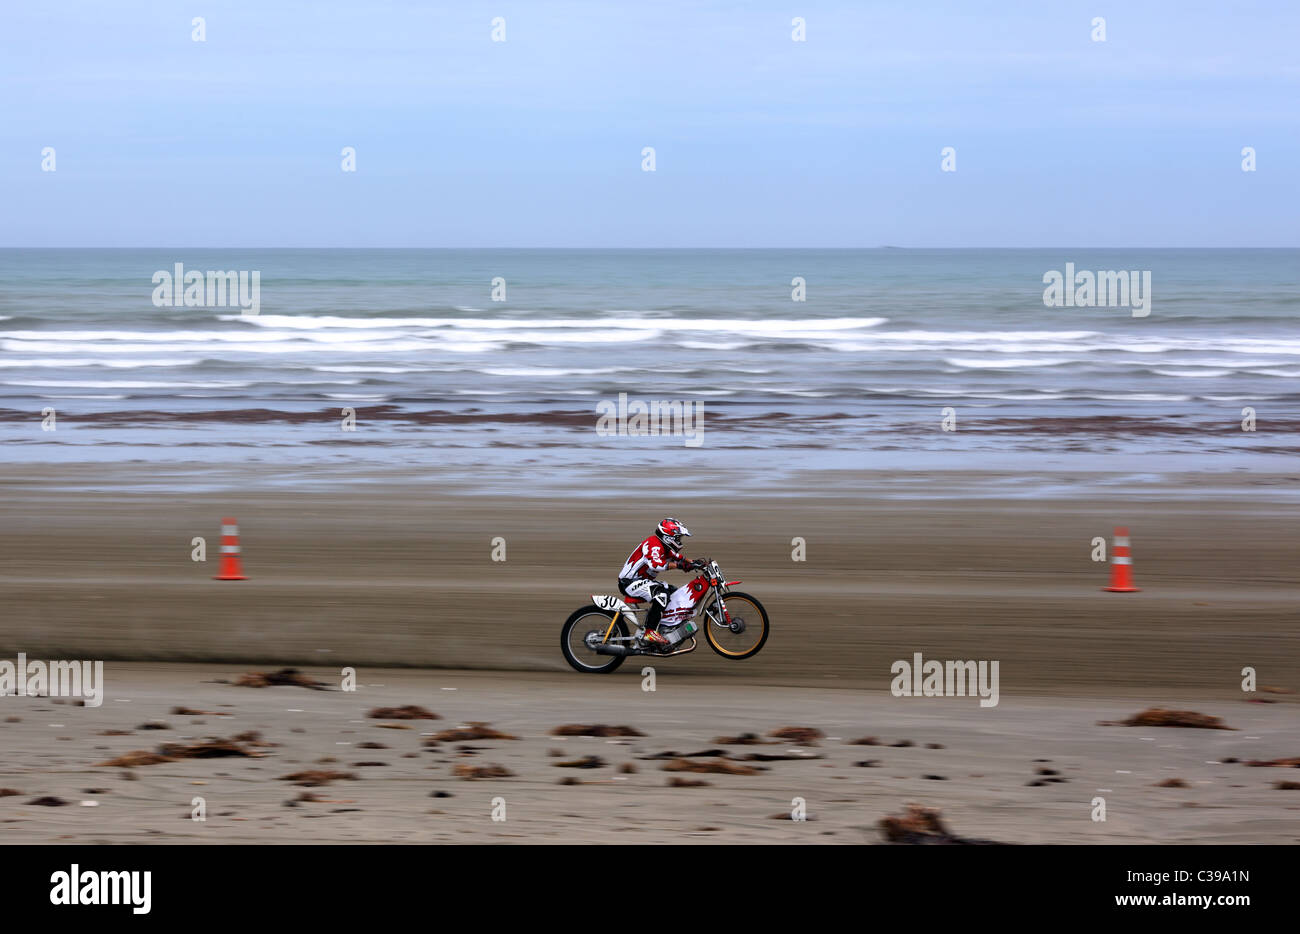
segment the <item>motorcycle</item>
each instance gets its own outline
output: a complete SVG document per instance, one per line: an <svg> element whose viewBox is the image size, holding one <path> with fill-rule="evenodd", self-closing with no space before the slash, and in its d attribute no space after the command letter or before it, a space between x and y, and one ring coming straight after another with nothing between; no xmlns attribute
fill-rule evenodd
<svg viewBox="0 0 1300 934"><path fill-rule="evenodd" d="M572 613L562 627L561 644L564 657L575 670L586 673L612 673L630 656L670 657L695 651L700 629L711 648L725 658L738 660L751 657L763 648L769 633L768 615L758 600L748 594L730 590L739 580L728 581L715 560L698 562L700 574L687 585L695 598L691 615L670 626L661 624L659 631L670 644L663 646L642 644L643 627L634 608L650 602L622 595L591 595L592 603Z"/></svg>

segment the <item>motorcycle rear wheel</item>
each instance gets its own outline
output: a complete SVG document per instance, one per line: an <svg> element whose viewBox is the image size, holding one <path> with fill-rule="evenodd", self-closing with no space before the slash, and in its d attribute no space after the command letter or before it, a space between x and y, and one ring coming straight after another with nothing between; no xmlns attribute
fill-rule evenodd
<svg viewBox="0 0 1300 934"><path fill-rule="evenodd" d="M583 673L609 673L615 671L625 661L625 656L597 654L588 647L587 639L594 632L598 641L604 640L607 631L611 639L615 637L627 638L628 631L621 614L610 631L610 624L613 614L590 604L574 612L563 625L561 636L561 648L566 661L576 670Z"/></svg>

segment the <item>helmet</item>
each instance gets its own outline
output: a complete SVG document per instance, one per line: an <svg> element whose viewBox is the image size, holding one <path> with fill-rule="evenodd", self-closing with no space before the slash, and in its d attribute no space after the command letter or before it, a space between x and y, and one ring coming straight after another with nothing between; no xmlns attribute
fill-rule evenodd
<svg viewBox="0 0 1300 934"><path fill-rule="evenodd" d="M672 518L666 518L658 525L656 533L660 539L674 551L680 551L683 537L690 537L691 533L684 525Z"/></svg>

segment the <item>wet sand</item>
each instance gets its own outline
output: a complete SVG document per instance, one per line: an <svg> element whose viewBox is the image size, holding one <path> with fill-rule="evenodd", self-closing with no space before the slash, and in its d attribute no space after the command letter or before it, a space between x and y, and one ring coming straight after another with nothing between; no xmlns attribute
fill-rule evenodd
<svg viewBox="0 0 1300 934"><path fill-rule="evenodd" d="M572 673L558 651L560 623L593 592L609 592L624 555L646 530L641 493L622 498L458 496L417 477L330 489L286 485L220 492L69 490L87 477L56 467L41 476L0 474L6 533L0 540L0 658L106 659L107 697L99 709L42 698L0 697L0 730L7 751L0 784L23 792L0 800L9 841L203 842L574 841L878 842L876 821L915 800L941 808L954 833L1017 843L1298 842L1300 792L1273 788L1297 772L1218 761L1300 755L1297 694L1241 691L1242 667L1256 668L1259 686L1300 690L1300 639L1294 626L1300 550L1296 507L1263 499L1140 500L1132 490L1110 499L904 501L840 495L708 499L665 492L652 512L678 515L696 531L690 552L714 557L769 609L774 631L761 655L741 663L720 659L707 649L656 664L657 691L643 692L640 658L608 677ZM807 750L824 758L773 762L756 775L686 775L710 786L673 789L652 753L713 749L716 736L809 725L832 737ZM927 659L998 660L1001 701L892 697L890 664L919 652ZM93 764L185 736L228 736L257 729L273 744L262 758L187 760L123 770ZM358 668L357 694L210 684L285 663L303 666L335 685L344 665ZM1103 593L1109 568L1091 560L1092 538L1130 525L1139 594ZM1235 731L1098 727L1155 704L1221 716ZM239 518L247 582L214 582L223 515ZM422 748L421 734L475 719L521 738ZM302 790L277 777L307 767L343 768L360 776L312 790L326 801L284 805ZM629 743L547 735L559 723L629 723L648 735ZM364 716L370 707L420 703L447 718L383 730ZM451 775L457 763L504 765L514 777L470 782ZM602 757L597 769L558 768L549 751ZM813 822L776 820L802 796ZM208 797L208 822L188 821L192 795ZM171 715L174 705L234 713L233 717ZM191 561L193 537L207 538L207 562ZM72 802L52 809L25 803L44 794ZM1090 820L1095 796L1107 798L1108 821ZM845 745L863 735L911 747ZM731 758L790 746L728 747ZM506 799L507 822L490 820L495 796ZM791 560L793 537L806 540L806 561ZM1068 781L1033 785L1043 767ZM495 537L505 539L506 561L491 560ZM1186 788L1154 787L1165 778L1182 778ZM170 730L137 729L156 717ZM598 784L559 785L565 775Z"/></svg>
<svg viewBox="0 0 1300 934"><path fill-rule="evenodd" d="M892 662L920 652L930 659L999 659L1003 693L1151 694L1169 690L1239 700L1242 667L1255 666L1261 683L1300 688L1300 634L1294 624L1300 573L1300 507L1258 501L1152 502L1080 500L932 501L775 497L705 500L666 495L651 513L639 500L455 496L408 476L406 483L356 484L337 490L259 489L221 493L67 491L32 487L30 478L8 478L22 490L0 485L6 532L0 539L0 653L50 657L436 667L568 671L558 650L559 626L594 593L612 592L618 567L648 529L646 515L675 514L696 531L688 552L711 557L767 606L774 628L762 654L741 664L716 657L706 648L669 662L678 674L751 683L841 685L885 691ZM1132 530L1137 594L1104 593L1109 567L1091 560L1092 542L1122 523ZM217 582L221 519L239 519L247 582ZM191 561L195 536L206 538L207 562ZM794 538L805 540L806 561L792 560ZM506 561L491 560L496 538L504 539Z"/></svg>

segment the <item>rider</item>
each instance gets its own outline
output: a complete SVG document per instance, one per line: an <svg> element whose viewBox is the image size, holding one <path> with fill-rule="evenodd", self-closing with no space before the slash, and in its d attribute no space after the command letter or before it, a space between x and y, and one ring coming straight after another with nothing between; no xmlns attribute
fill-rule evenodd
<svg viewBox="0 0 1300 934"><path fill-rule="evenodd" d="M620 592L627 596L651 602L642 639L645 643L664 647L670 643L657 631L662 614L676 588L656 580L658 573L668 568L690 570L700 566L700 562L690 561L681 553L683 538L692 536L686 527L673 518L665 518L653 533L641 542L633 551L618 575L618 585Z"/></svg>

